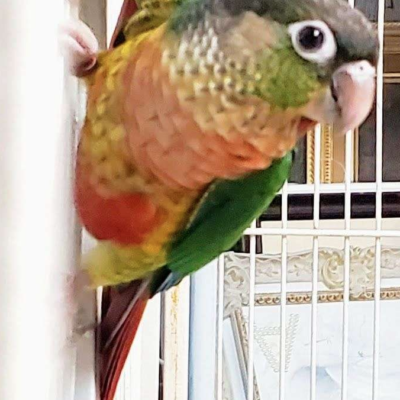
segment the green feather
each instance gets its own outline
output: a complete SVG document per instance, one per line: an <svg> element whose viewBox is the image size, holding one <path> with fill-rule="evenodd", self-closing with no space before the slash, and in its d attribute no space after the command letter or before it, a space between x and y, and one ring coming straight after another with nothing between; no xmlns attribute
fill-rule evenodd
<svg viewBox="0 0 400 400"><path fill-rule="evenodd" d="M308 103L321 86L318 74L318 70L315 65L308 63L295 53L291 47L288 38L281 40L280 46L264 52L260 56L258 60L258 71L261 78L255 85L255 95L266 101L271 105L280 109L295 108L300 107Z"/></svg>
<svg viewBox="0 0 400 400"><path fill-rule="evenodd" d="M154 277L153 285L158 291L167 289L175 285L184 277L198 270L217 257L221 253L230 249L240 238L245 230L270 204L287 179L292 165L293 153L290 153L283 158L273 163L268 169L254 173L243 178L231 181L227 180L220 181L213 185L206 195L189 227L172 244L167 259L167 266ZM167 276L167 281L163 282Z"/></svg>

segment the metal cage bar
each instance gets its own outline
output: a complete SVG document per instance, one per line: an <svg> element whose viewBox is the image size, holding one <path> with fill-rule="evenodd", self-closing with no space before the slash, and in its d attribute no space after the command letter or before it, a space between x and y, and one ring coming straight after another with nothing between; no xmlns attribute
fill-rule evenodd
<svg viewBox="0 0 400 400"><path fill-rule="evenodd" d="M217 308L218 315L217 316L217 379L217 400L223 400L223 335L224 305L224 285L225 263L225 257L223 253L218 259L218 280L217 296L218 301Z"/></svg>
<svg viewBox="0 0 400 400"><path fill-rule="evenodd" d="M255 319L254 315L255 301L255 285L256 263L256 236L252 235L250 238L250 268L249 291L249 310L248 327L249 325L248 334L248 351L247 374L247 400L254 400L254 388L253 384L254 380L254 329ZM251 226L257 230L256 226L256 222L254 221Z"/></svg>
<svg viewBox="0 0 400 400"><path fill-rule="evenodd" d="M313 256L312 279L312 316L311 339L311 376L310 382L311 386L310 391L310 400L316 400L316 385L317 363L317 318L318 296L319 255L319 238L317 234L313 238ZM319 230L320 198L320 169L321 147L321 126L319 125L315 128L314 150L315 154L314 175L314 219L313 224L314 230Z"/></svg>
<svg viewBox="0 0 400 400"><path fill-rule="evenodd" d="M344 263L343 286L343 323L342 346L342 365L341 388L341 400L347 400L348 388L348 349L349 327L350 285L350 237L346 236L344 239ZM345 224L345 230L351 230L351 191L353 163L353 132L351 131L346 133L345 148L345 183L345 200L344 204ZM355 0L349 0L350 6L354 8L355 4Z"/></svg>
<svg viewBox="0 0 400 400"><path fill-rule="evenodd" d="M376 230L379 231L382 229L382 186L383 152L383 73L384 69L383 62L384 33L385 11L385 0L378 0L378 34L381 45L379 51L379 55L377 71L376 106ZM380 300L381 278L381 240L382 236L376 236L375 263L375 288L374 311L374 332L373 355L373 391L372 396L373 400L379 399L379 360L380 338Z"/></svg>
<svg viewBox="0 0 400 400"><path fill-rule="evenodd" d="M287 236L282 236L282 240L281 251L282 255L281 264L281 295L280 322L281 328L280 335L280 355L279 378L279 400L283 400L285 399L286 353L286 329L287 291L287 250L288 252ZM288 201L287 184L286 182L282 189L282 227L283 229L287 228L288 220Z"/></svg>

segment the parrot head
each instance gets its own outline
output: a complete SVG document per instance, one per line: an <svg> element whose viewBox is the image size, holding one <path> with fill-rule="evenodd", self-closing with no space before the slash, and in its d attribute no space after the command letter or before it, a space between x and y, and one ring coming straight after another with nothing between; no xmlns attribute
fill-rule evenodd
<svg viewBox="0 0 400 400"><path fill-rule="evenodd" d="M206 79L210 92L224 92L230 98L236 98L236 102L261 100L268 105L271 114L290 113L298 118L298 134L303 134L317 123L332 123L336 131L345 132L359 126L368 116L374 102L376 68L379 44L375 29L362 13L352 8L343 0L182 0L169 20L169 34L179 38L172 58L182 61L174 73L181 76L196 76L199 92Z"/></svg>

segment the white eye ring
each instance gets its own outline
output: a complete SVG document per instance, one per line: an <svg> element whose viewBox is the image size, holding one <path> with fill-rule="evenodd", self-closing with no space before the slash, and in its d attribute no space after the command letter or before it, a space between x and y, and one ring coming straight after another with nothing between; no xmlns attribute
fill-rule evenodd
<svg viewBox="0 0 400 400"><path fill-rule="evenodd" d="M323 21L315 20L307 20L289 25L288 30L291 37L292 44L296 52L304 59L322 65L326 64L335 57L337 50L337 45L334 35L329 27Z"/></svg>

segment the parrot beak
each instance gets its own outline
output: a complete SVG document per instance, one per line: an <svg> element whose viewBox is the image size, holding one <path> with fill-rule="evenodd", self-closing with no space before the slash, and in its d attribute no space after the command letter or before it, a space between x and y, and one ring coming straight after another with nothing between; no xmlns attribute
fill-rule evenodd
<svg viewBox="0 0 400 400"><path fill-rule="evenodd" d="M375 96L375 83L376 69L367 61L363 60L346 64L337 69L333 74L330 86L326 91L314 99L306 108L303 113L304 117L312 119L321 123L333 124L335 132L344 133L357 127L366 119L372 108Z"/></svg>

